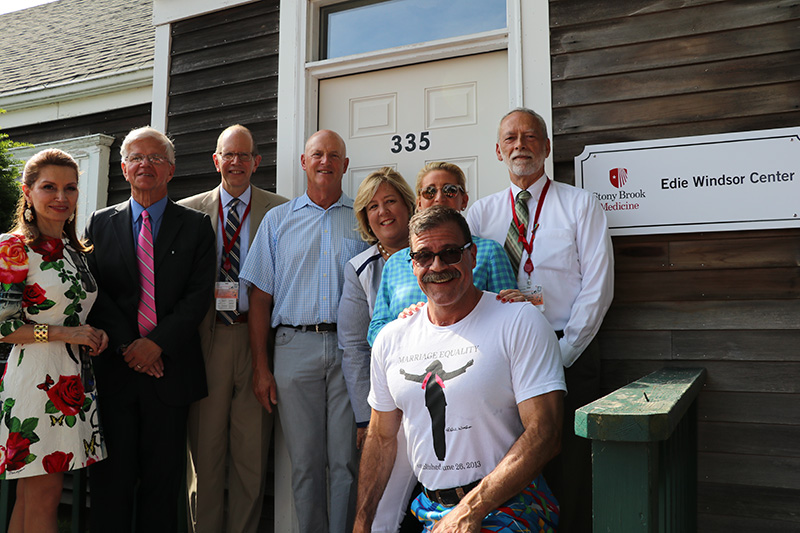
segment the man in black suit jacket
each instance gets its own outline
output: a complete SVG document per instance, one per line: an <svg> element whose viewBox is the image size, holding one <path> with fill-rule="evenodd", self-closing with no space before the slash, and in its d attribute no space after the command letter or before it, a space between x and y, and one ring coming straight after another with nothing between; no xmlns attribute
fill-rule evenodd
<svg viewBox="0 0 800 533"><path fill-rule="evenodd" d="M109 334L109 348L94 359L99 398L100 418L109 458L91 466L91 526L94 533L131 531L133 523L140 532L176 532L181 483L185 465L186 425L189 404L207 395L198 327L212 300L215 271L214 235L208 215L174 204L167 196L167 185L174 173L174 148L169 138L149 126L131 131L122 143L122 171L131 188L131 200L95 212L87 222L86 236L95 248L88 260L100 290L89 319ZM139 268L135 249L145 208L150 216L153 238L156 326L142 336L137 319L140 295Z"/></svg>

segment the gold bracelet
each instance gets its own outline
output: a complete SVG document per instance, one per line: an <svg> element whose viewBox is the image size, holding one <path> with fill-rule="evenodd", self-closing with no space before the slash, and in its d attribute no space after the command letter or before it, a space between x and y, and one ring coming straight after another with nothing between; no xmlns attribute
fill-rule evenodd
<svg viewBox="0 0 800 533"><path fill-rule="evenodd" d="M35 324L34 327L34 338L35 342L40 343L44 343L49 341L49 332L47 324Z"/></svg>

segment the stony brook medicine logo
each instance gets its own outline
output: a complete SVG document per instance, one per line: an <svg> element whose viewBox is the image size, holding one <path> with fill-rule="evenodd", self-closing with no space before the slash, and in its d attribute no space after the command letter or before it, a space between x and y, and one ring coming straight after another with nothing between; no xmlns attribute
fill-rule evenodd
<svg viewBox="0 0 800 533"><path fill-rule="evenodd" d="M612 186L618 189L623 186L627 182L628 178L628 173L627 169L623 168L614 168L609 171L609 180Z"/></svg>
<svg viewBox="0 0 800 533"><path fill-rule="evenodd" d="M641 187L634 191L629 187L625 187L630 181L635 187L636 183L635 177L629 176L628 169L620 167L609 169L608 175L610 184L617 190L609 193L603 193L595 192L594 194L604 211L615 211L638 210L641 206L638 200L646 198L646 193Z"/></svg>

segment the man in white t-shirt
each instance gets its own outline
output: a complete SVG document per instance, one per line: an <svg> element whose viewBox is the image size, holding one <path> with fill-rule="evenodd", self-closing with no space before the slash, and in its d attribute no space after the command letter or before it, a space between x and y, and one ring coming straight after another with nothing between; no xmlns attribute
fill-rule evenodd
<svg viewBox="0 0 800 533"><path fill-rule="evenodd" d="M564 428L561 454L544 470L550 485L561 505L560 533L583 533L591 530L591 453L589 441L574 435L574 410L600 397L600 354L595 338L613 297L613 251L606 216L596 199L587 191L547 178L543 165L551 150L545 121L531 109L517 108L505 115L500 122L496 147L497 158L506 164L511 184L506 189L477 201L468 211L467 220L474 235L494 240L504 246L517 276L518 287L543 314L557 332L569 395L565 397Z"/></svg>
<svg viewBox="0 0 800 533"><path fill-rule="evenodd" d="M435 206L416 214L410 222L412 269L429 302L410 318L394 321L382 329L373 347L369 401L373 411L361 461L355 532L368 532L394 461L398 429L402 426L408 441L408 458L424 489L412 505L412 511L429 530L438 522L444 531L456 524L468 525L469 531L479 531L481 527L506 527L515 532L515 523L533 523L546 532L558 525L558 506L540 472L560 448L563 393L566 389L557 340L553 329L534 307L526 303L500 303L494 294L477 290L472 279L476 251L465 218L450 208Z"/></svg>

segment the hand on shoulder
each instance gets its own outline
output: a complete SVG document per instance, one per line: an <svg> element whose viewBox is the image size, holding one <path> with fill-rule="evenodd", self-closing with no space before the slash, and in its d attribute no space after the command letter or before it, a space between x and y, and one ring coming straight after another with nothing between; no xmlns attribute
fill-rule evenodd
<svg viewBox="0 0 800 533"><path fill-rule="evenodd" d="M426 302L421 302L421 301L406 308L398 314L398 318L407 318L412 316L424 306Z"/></svg>

